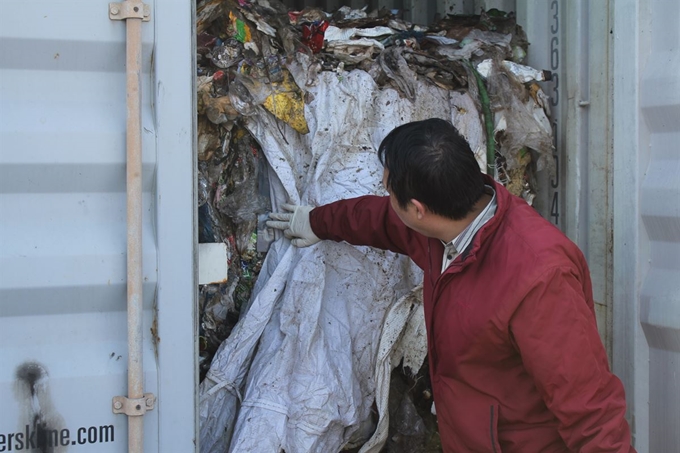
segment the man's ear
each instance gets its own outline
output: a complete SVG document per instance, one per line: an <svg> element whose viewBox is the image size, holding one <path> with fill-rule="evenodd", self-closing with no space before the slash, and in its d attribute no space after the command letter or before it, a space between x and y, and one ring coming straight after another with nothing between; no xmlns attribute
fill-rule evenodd
<svg viewBox="0 0 680 453"><path fill-rule="evenodd" d="M424 217L427 211L427 209L425 205L419 201L415 199L410 199L411 203L415 206L416 210L417 217L420 221Z"/></svg>

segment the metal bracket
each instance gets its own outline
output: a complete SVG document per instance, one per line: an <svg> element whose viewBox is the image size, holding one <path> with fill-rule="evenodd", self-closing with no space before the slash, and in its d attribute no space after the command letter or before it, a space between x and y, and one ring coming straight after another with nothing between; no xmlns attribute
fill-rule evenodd
<svg viewBox="0 0 680 453"><path fill-rule="evenodd" d="M117 414L125 414L129 416L143 416L148 411L154 409L156 398L152 393L145 393L143 398L133 399L129 399L123 396L119 396L113 397L113 412Z"/></svg>
<svg viewBox="0 0 680 453"><path fill-rule="evenodd" d="M128 0L118 3L109 3L109 16L111 20L125 20L129 18L138 18L145 22L150 21L150 7L146 4L132 0Z"/></svg>

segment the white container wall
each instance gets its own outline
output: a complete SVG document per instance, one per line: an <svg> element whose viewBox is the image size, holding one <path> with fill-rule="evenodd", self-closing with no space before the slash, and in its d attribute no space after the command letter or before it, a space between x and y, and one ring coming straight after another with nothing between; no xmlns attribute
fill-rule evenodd
<svg viewBox="0 0 680 453"><path fill-rule="evenodd" d="M126 416L112 413L112 397L127 395L126 258L126 123L125 22L109 20L109 1L75 1L3 0L0 4L0 286L0 401L0 451L54 451L125 452L128 448ZM144 416L146 452L190 451L194 449L196 381L194 311L194 131L192 2L167 1L151 6L151 21L143 24L142 89L143 164L144 390L158 397L156 407Z"/></svg>
<svg viewBox="0 0 680 453"><path fill-rule="evenodd" d="M642 452L680 452L680 363L680 30L677 25L680 15L680 3L674 0L652 0L642 2L627 0L617 3L613 11L612 49L614 100L613 154L614 218L613 226L614 248L614 369L623 379L632 402L636 444Z"/></svg>

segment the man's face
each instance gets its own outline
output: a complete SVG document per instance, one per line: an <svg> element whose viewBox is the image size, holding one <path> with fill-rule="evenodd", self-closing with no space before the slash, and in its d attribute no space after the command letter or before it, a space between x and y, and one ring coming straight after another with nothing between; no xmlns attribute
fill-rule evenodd
<svg viewBox="0 0 680 453"><path fill-rule="evenodd" d="M384 187L388 191L390 199L390 203L393 210L404 224L410 228L427 236L427 233L423 230L418 221L417 211L415 205L409 202L405 209L400 206L396 198L393 194L387 183L389 172L385 167L382 182Z"/></svg>

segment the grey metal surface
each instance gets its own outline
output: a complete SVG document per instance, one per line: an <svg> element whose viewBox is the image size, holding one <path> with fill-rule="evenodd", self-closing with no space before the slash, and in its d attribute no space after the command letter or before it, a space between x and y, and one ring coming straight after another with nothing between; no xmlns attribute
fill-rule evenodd
<svg viewBox="0 0 680 453"><path fill-rule="evenodd" d="M569 72L564 79L564 101L566 105L566 117L563 123L564 135L563 161L564 171L564 209L566 213L562 227L566 234L579 245L589 262L599 327L611 358L610 314L612 309L611 290L611 221L612 217L611 202L612 197L610 163L612 157L611 138L611 94L609 78L609 1L594 2L562 2L565 30L564 34L566 62Z"/></svg>
<svg viewBox="0 0 680 453"><path fill-rule="evenodd" d="M158 331L157 357L160 373L158 410L160 414L158 438L159 452L189 452L197 450L198 418L197 414L198 366L198 334L196 309L197 275L197 258L195 254L197 238L197 211L195 190L196 160L195 40L194 2L176 0L158 2L154 10L155 18L154 85L152 89L158 161L156 176L155 212L152 221L157 233L158 269L157 301Z"/></svg>

